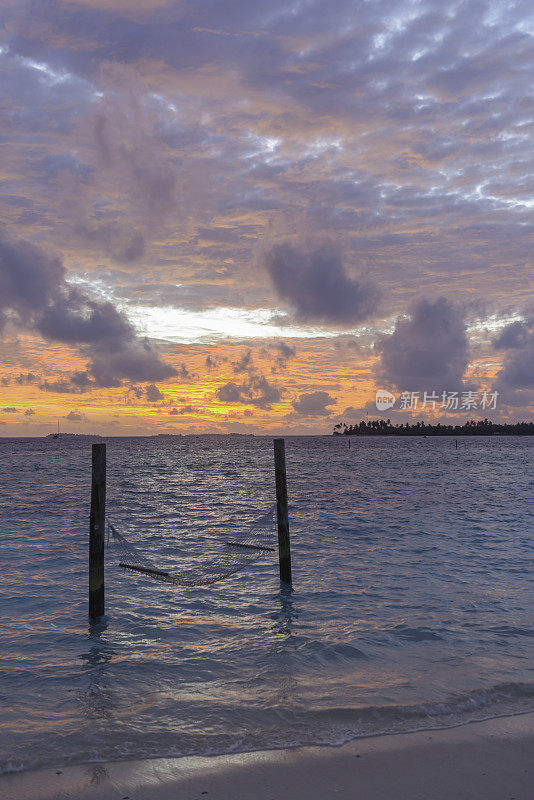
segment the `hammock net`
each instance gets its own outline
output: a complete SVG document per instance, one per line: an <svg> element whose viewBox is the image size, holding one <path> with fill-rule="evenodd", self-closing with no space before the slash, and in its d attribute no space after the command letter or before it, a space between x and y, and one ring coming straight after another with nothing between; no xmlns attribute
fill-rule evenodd
<svg viewBox="0 0 534 800"><path fill-rule="evenodd" d="M140 548L127 539L125 535L117 530L116 526L108 522L108 530L110 539L113 543L119 562L119 566L134 573L179 586L205 586L216 582L243 570L250 564L274 552L273 544L273 528L275 516L275 505L269 511L253 523L245 534L223 540L218 543L216 554L207 561L178 569L173 568L169 569L156 563L142 552Z"/></svg>

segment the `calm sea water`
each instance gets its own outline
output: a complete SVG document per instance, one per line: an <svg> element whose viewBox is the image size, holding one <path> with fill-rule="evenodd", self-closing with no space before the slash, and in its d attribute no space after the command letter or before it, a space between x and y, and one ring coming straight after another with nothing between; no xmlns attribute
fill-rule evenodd
<svg viewBox="0 0 534 800"><path fill-rule="evenodd" d="M309 744L339 744L361 735L439 726L534 708L533 440L528 438L461 438L456 451L453 438L385 438L354 440L327 437L286 439L294 576L294 591L280 590L275 557L257 562L238 575L206 588L179 588L121 571L116 564L112 545L106 553L107 619L91 628L87 619L87 560L91 441L0 439L0 606L2 638L0 652L0 771L143 756L210 754ZM200 436L168 439L108 439L108 516L164 568L200 563L216 542L241 533L274 503L272 440L265 438Z"/></svg>

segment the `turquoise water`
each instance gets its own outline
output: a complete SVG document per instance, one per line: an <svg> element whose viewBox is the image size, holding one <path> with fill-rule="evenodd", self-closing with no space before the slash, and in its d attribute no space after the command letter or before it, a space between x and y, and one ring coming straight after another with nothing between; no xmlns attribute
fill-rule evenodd
<svg viewBox="0 0 534 800"><path fill-rule="evenodd" d="M0 655L0 771L110 759L219 753L310 744L339 744L357 736L461 723L468 720L534 709L533 440L528 438L461 438L427 438L351 439L319 437L286 439L294 579L293 592L279 588L276 557L264 559L223 582L203 588L180 588L124 572L116 565L112 545L106 553L107 616L101 625L87 624L87 542L90 483L90 441L0 439L0 605L2 636ZM165 569L202 562L217 542L239 534L273 505L274 493L272 441L266 437L193 437L108 440L108 516Z"/></svg>

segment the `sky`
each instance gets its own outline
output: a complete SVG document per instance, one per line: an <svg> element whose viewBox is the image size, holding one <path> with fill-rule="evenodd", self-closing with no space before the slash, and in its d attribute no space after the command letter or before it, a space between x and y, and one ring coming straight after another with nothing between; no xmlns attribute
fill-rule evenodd
<svg viewBox="0 0 534 800"><path fill-rule="evenodd" d="M532 138L534 67L534 9L531 2L404 0L306 0L263 3L241 0L3 0L0 11L0 436L41 435L57 430L115 435L154 433L331 433L335 424L377 418L463 421L486 417L500 421L532 419L534 408L534 176ZM391 392L396 405L378 412L375 400L378 389Z"/></svg>

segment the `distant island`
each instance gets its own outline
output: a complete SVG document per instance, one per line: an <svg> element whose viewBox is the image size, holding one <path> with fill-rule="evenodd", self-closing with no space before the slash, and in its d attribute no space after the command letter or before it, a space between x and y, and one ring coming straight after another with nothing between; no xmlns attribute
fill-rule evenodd
<svg viewBox="0 0 534 800"><path fill-rule="evenodd" d="M497 423L487 420L470 420L462 425L430 424L420 421L416 423L392 424L390 419L386 420L380 419L366 421L362 420L359 424L348 426L344 423L339 423L334 426L333 435L364 436L389 435L402 436L468 436L515 435L534 435L534 422L504 423Z"/></svg>
<svg viewBox="0 0 534 800"><path fill-rule="evenodd" d="M99 435L95 434L77 433L68 433L59 432L47 434L44 438L51 439L85 439L90 438L95 440L103 438Z"/></svg>

